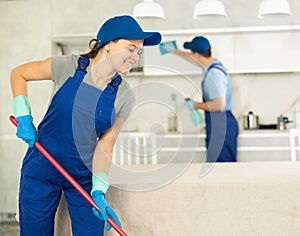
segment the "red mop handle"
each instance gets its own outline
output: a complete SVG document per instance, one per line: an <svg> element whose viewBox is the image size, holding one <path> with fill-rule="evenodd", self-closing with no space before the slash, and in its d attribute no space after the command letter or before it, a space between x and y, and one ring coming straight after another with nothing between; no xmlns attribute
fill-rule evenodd
<svg viewBox="0 0 300 236"><path fill-rule="evenodd" d="M65 178L92 206L93 207L101 214L100 210L92 198L78 183L55 159L38 141L35 141L35 146L48 160ZM109 215L108 218L107 222L122 236L127 236L127 235L115 222ZM12 123L17 127L18 126L18 122L16 120L14 116L10 116L9 118Z"/></svg>

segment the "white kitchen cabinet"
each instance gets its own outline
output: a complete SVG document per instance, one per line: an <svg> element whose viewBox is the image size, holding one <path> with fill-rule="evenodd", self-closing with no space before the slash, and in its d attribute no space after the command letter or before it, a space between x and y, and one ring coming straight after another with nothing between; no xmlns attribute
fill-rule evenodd
<svg viewBox="0 0 300 236"><path fill-rule="evenodd" d="M176 40L179 49L183 49L183 42L192 40L196 36L202 35L208 38L212 45L212 49L213 57L220 59L230 73L266 73L289 72L300 72L300 25L292 25L290 26L276 26L268 27L264 26L254 27L217 28L207 29L160 31L163 37L162 41ZM173 54L160 55L158 46L144 48L143 63L143 74L147 76L168 75L193 75L202 73L200 66L196 66ZM93 34L75 34L73 35L56 35L52 37L53 46L53 54L58 54L58 49L57 44L64 46L68 53L73 52L80 52L88 50L87 46L90 39L94 38Z"/></svg>
<svg viewBox="0 0 300 236"><path fill-rule="evenodd" d="M196 36L202 35L206 37L210 40L212 47L212 51L213 57L220 59L230 73L266 73L289 72L300 72L300 43L300 26L274 26L272 27L254 27L232 28L201 30L190 30L174 32L170 31L163 32L163 41L176 40L179 49L183 49L183 42L192 40ZM144 63L146 67L144 70L145 75L150 75L179 73L188 75L202 73L200 67L192 65L176 55L172 54L160 55L158 46L145 48Z"/></svg>
<svg viewBox="0 0 300 236"><path fill-rule="evenodd" d="M153 47L144 47L144 75L167 75L174 74L181 75L179 74L186 75L201 74L202 72L201 67L188 62L180 57L173 54L169 54L161 55L158 46ZM220 59L223 64L229 71L233 70L234 56L233 49L234 51L233 43L234 39L233 35L229 34L225 36L222 34L214 34L207 36L206 34L202 34L209 38L212 48L212 52L214 57ZM183 45L185 41L190 41L196 36L201 34L189 35L191 34L170 34L169 36L167 31L165 36L164 34L162 41L176 40L177 45L179 49L183 49Z"/></svg>
<svg viewBox="0 0 300 236"><path fill-rule="evenodd" d="M238 154L237 158L239 162L249 162L272 161L291 161L290 153L289 140L289 134L287 130L283 131L273 130L252 130L250 131L241 131L238 137Z"/></svg>
<svg viewBox="0 0 300 236"><path fill-rule="evenodd" d="M114 148L113 162L121 165L128 164L133 165L177 163L189 163L193 162L200 163L204 161L206 153L205 140L206 135L203 133L172 133L162 134L135 132L121 133ZM287 130L283 131L273 130L255 130L251 131L241 131L238 137L238 147L237 162L279 161L291 161L289 139L289 134Z"/></svg>
<svg viewBox="0 0 300 236"><path fill-rule="evenodd" d="M233 71L238 72L249 72L247 73L256 72L291 72L300 71L300 63L299 65L300 57L300 32L284 31L274 32L245 32L234 35L234 44L233 48L234 56L234 66Z"/></svg>

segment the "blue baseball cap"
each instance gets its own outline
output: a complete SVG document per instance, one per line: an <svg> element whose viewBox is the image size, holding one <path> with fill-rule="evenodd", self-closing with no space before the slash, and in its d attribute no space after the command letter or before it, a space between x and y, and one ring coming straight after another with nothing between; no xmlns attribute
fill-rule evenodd
<svg viewBox="0 0 300 236"><path fill-rule="evenodd" d="M189 49L194 52L198 52L199 54L203 54L203 55L207 54L207 51L211 46L207 38L206 38L202 36L197 36L199 37L195 37L191 42L185 42L183 46L185 49Z"/></svg>
<svg viewBox="0 0 300 236"><path fill-rule="evenodd" d="M107 20L100 28L97 34L98 47L101 47L111 41L117 39L140 40L144 40L143 46L147 46L156 45L160 43L161 39L161 34L158 32L144 32L140 26L134 18L128 15L124 15L120 16L116 16Z"/></svg>

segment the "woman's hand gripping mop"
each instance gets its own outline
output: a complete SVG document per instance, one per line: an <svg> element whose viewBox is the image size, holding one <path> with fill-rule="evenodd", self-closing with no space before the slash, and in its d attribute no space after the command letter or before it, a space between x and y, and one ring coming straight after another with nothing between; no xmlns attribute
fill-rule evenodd
<svg viewBox="0 0 300 236"><path fill-rule="evenodd" d="M103 194L97 194L102 191L95 191L92 193L96 192L96 194L95 198L97 202L101 202L100 210L99 208L93 199L76 181L55 159L38 141L35 141L34 145L48 160L63 176L83 197L87 200L94 209L93 208L94 213L98 213L99 218L104 217L102 216L101 215L101 210L104 212L103 209L104 209L108 206L109 206L105 199L103 200L104 197ZM108 216L107 222L110 226L107 227L110 228L111 225L118 233L118 234L122 236L128 236L110 216ZM18 127L18 122L14 116L10 116L9 118L12 123L17 127ZM31 143L31 146L33 146L33 143ZM31 122L33 120L30 120L30 124Z"/></svg>

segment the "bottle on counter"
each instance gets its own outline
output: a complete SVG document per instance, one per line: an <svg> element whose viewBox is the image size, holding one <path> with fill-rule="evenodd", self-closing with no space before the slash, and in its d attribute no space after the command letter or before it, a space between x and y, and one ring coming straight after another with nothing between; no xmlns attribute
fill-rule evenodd
<svg viewBox="0 0 300 236"><path fill-rule="evenodd" d="M177 132L177 101L176 94L171 94L171 105L172 113L168 118L168 128L169 132Z"/></svg>

